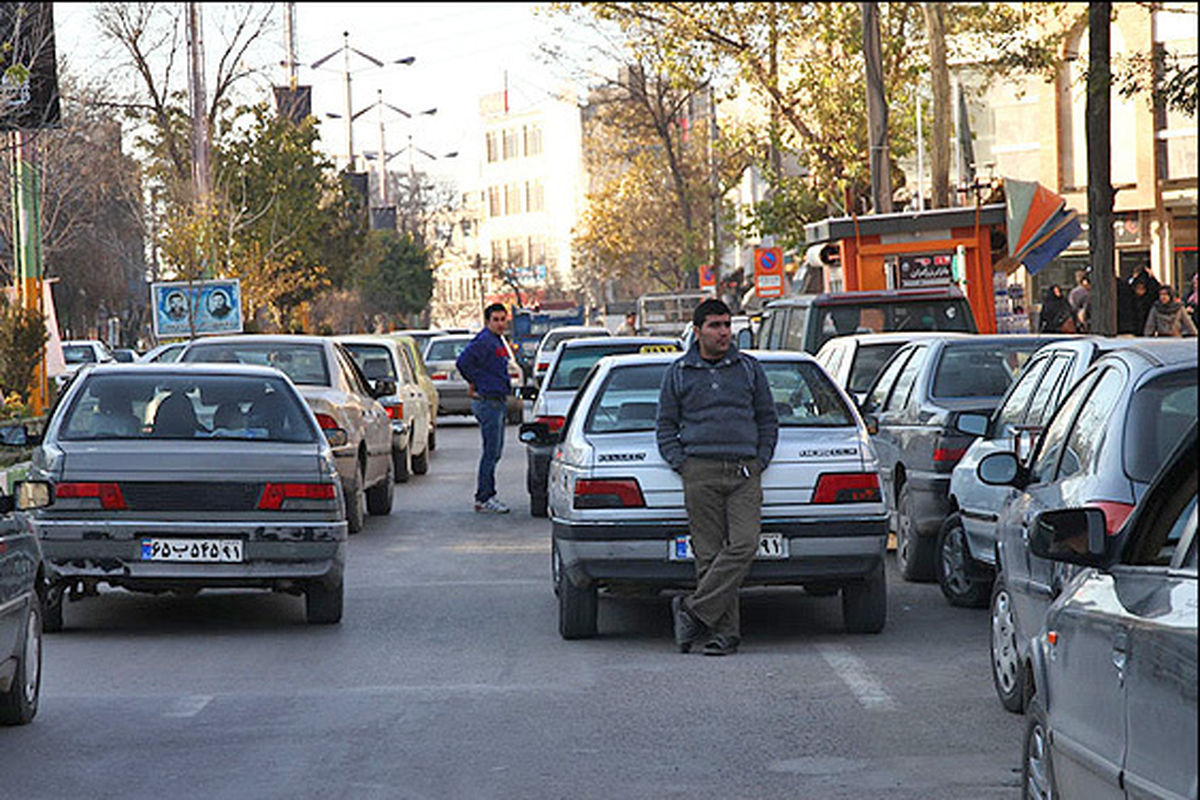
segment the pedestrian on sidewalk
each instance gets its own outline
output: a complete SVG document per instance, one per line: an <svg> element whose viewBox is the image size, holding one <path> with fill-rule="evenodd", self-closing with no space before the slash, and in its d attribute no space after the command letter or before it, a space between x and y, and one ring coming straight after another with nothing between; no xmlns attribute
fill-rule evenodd
<svg viewBox="0 0 1200 800"><path fill-rule="evenodd" d="M732 341L731 310L722 300L708 298L697 307L692 318L697 335L689 350L666 370L660 392L656 430L658 450L666 462L682 476L698 586L690 595L672 598L675 641L681 652L687 652L700 641L705 655L726 655L736 652L740 641L739 590L759 547L762 498L761 474L771 460L777 442L779 421L765 372L757 360L739 351Z"/></svg>
<svg viewBox="0 0 1200 800"><path fill-rule="evenodd" d="M478 422L482 440L482 448L477 477L474 511L485 513L508 513L511 509L496 497L495 470L502 454L507 403L507 398L511 390L509 373L509 350L503 338L509 315L503 304L495 303L488 306L484 313L485 325L456 359L456 368L468 383L472 412Z"/></svg>
<svg viewBox="0 0 1200 800"><path fill-rule="evenodd" d="M1149 311L1143 332L1144 336L1165 337L1197 336L1197 328L1179 300L1175 296L1174 288L1164 284L1159 287L1158 300Z"/></svg>

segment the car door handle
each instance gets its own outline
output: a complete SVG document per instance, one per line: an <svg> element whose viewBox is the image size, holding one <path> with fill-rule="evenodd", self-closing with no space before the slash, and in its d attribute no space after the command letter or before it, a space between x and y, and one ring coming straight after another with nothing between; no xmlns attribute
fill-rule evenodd
<svg viewBox="0 0 1200 800"><path fill-rule="evenodd" d="M1128 635L1126 631L1122 630L1114 633L1113 639L1112 656L1112 662L1118 673L1118 680L1123 683L1124 677L1124 672L1127 662L1128 640Z"/></svg>

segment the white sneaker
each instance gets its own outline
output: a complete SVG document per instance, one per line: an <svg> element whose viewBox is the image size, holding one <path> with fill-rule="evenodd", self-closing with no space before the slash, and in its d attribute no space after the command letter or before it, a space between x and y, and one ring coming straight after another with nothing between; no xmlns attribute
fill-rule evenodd
<svg viewBox="0 0 1200 800"><path fill-rule="evenodd" d="M474 506L474 511L482 513L491 513L502 514L510 512L510 508L494 496L482 503L476 502Z"/></svg>

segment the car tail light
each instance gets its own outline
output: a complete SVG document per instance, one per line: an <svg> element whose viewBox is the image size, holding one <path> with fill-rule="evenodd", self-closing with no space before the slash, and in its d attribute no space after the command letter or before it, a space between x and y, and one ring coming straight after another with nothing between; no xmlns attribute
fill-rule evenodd
<svg viewBox="0 0 1200 800"><path fill-rule="evenodd" d="M578 479L575 484L573 504L574 508L638 508L646 506L637 479L628 479Z"/></svg>
<svg viewBox="0 0 1200 800"><path fill-rule="evenodd" d="M335 486L331 483L267 483L264 488L257 507L260 510L280 510L285 500L293 499L302 500L332 500L336 498Z"/></svg>
<svg viewBox="0 0 1200 800"><path fill-rule="evenodd" d="M536 367L537 371L545 371L549 366L549 362L539 362Z"/></svg>
<svg viewBox="0 0 1200 800"><path fill-rule="evenodd" d="M862 473L824 473L819 476L812 500L813 504L848 503L879 502L882 498L878 474L870 471Z"/></svg>
<svg viewBox="0 0 1200 800"><path fill-rule="evenodd" d="M1105 515L1106 521L1106 531L1109 536L1115 535L1120 529L1133 511L1135 506L1127 503L1111 501L1093 501L1088 505L1101 509Z"/></svg>
<svg viewBox="0 0 1200 800"><path fill-rule="evenodd" d="M935 466L952 465L958 462L965 454L968 448L964 447L947 447L941 446L935 448L933 452L933 459Z"/></svg>
<svg viewBox="0 0 1200 800"><path fill-rule="evenodd" d="M392 420L403 420L404 416L404 411L403 402L384 406L387 416Z"/></svg>
<svg viewBox="0 0 1200 800"><path fill-rule="evenodd" d="M448 373L444 372L435 372L430 375L431 380L436 381L443 381L448 380Z"/></svg>
<svg viewBox="0 0 1200 800"><path fill-rule="evenodd" d="M118 483L112 482L64 482L56 485L54 495L58 498L97 499L104 510L123 510L127 508L124 497Z"/></svg>
<svg viewBox="0 0 1200 800"><path fill-rule="evenodd" d="M565 423L565 416L536 416L533 421L547 424L548 431L553 433L561 430Z"/></svg>
<svg viewBox="0 0 1200 800"><path fill-rule="evenodd" d="M335 418L328 414L322 413L316 413L316 418L319 426L325 435L327 440L331 446L341 446L347 443L348 439L346 432L339 425Z"/></svg>

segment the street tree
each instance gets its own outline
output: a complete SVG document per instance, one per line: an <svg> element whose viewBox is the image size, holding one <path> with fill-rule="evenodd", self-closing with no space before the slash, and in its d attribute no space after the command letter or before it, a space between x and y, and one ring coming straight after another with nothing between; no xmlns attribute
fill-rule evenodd
<svg viewBox="0 0 1200 800"><path fill-rule="evenodd" d="M357 287L372 312L382 315L389 323L405 322L428 306L433 290L433 271L430 265L429 253L412 234L392 231L372 231L369 235L364 260L365 271L358 278Z"/></svg>

